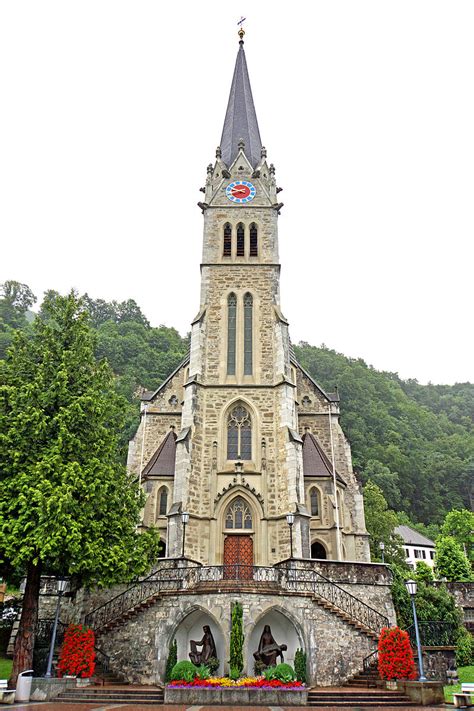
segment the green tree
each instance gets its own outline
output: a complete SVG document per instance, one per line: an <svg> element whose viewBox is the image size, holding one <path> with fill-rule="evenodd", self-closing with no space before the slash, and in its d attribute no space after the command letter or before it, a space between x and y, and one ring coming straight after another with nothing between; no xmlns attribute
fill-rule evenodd
<svg viewBox="0 0 474 711"><path fill-rule="evenodd" d="M463 549L465 554L471 562L474 562L474 513L466 509L450 511L447 515L441 528L441 531L444 536L453 536Z"/></svg>
<svg viewBox="0 0 474 711"><path fill-rule="evenodd" d="M243 645L244 641L243 626L243 610L242 606L238 601L232 605L230 645L230 658L229 662L231 674L238 679L243 669Z"/></svg>
<svg viewBox="0 0 474 711"><path fill-rule="evenodd" d="M394 533L394 529L398 525L398 521L396 513L388 508L387 502L380 487L369 480L363 488L366 527L370 535L370 548L372 560L381 560L381 553L379 545L382 541L385 545L384 556L385 561L389 563L395 562L402 566L405 564L405 557L402 546L402 539Z"/></svg>
<svg viewBox="0 0 474 711"><path fill-rule="evenodd" d="M450 536L440 536L436 542L435 555L435 568L438 576L447 580L456 582L465 581L469 582L473 580L471 568L468 560L461 547L454 537Z"/></svg>
<svg viewBox="0 0 474 711"><path fill-rule="evenodd" d="M26 312L36 301L36 297L28 286L12 280L9 280L0 285L0 359L5 358L8 348L12 342L15 330L19 328L27 328L28 324L26 316Z"/></svg>
<svg viewBox="0 0 474 711"><path fill-rule="evenodd" d="M123 401L115 392L113 375L106 361L98 363L94 356L94 340L82 302L72 293L66 297L50 296L42 306L47 318L34 320L31 339L18 330L6 360L0 363L0 558L6 565L27 572L21 620L16 641L11 683L15 683L18 672L31 666L37 615L41 571L73 576L84 585L109 586L118 581L130 579L146 570L157 554L158 540L152 530L141 535L136 532L143 497L119 460L117 444Z"/></svg>

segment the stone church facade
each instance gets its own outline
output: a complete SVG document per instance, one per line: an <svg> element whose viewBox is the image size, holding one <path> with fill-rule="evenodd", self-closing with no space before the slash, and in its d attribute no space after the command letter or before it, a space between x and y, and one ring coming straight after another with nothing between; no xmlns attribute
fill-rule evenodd
<svg viewBox="0 0 474 711"><path fill-rule="evenodd" d="M326 393L298 363L291 348L287 321L281 309L279 287L278 218L282 205L273 167L261 142L241 35L224 126L215 162L209 165L200 205L204 220L200 302L193 322L189 356L155 391L143 394L140 425L129 449L128 469L147 493L142 525L159 529L164 554L149 575L132 586L118 586L112 591L81 591L66 614L91 626L112 670L130 682L149 684L163 682L169 644L176 638L179 660L189 658L191 640L201 639L203 627L208 625L215 641L221 674L228 672L232 604L240 602L243 608L244 673L254 673L254 658L264 627L268 624L277 643L286 645L285 660L292 664L297 647L307 651L309 684L338 685L362 669L364 659L375 651L380 628L395 622L388 567L371 563L362 498L352 467L350 447L339 424L339 399L337 393Z"/></svg>

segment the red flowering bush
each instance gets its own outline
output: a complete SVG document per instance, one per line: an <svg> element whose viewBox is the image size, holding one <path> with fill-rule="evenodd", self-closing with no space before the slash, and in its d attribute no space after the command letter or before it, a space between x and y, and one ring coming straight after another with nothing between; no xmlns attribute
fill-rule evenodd
<svg viewBox="0 0 474 711"><path fill-rule="evenodd" d="M93 630L85 628L81 625L70 624L66 630L63 643L60 652L58 666L58 676L71 675L84 678L88 678L93 675L95 667L95 653L94 649L95 637Z"/></svg>
<svg viewBox="0 0 474 711"><path fill-rule="evenodd" d="M408 633L397 627L383 628L381 632L378 644L378 666L380 678L389 680L402 679L415 679L417 675Z"/></svg>

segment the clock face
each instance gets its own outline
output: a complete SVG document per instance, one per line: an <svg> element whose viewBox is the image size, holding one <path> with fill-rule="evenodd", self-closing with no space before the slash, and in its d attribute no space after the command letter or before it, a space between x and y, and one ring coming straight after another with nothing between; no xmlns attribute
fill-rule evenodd
<svg viewBox="0 0 474 711"><path fill-rule="evenodd" d="M229 200L236 203L242 204L250 202L256 196L256 190L253 184L248 181L234 181L226 187L226 194Z"/></svg>

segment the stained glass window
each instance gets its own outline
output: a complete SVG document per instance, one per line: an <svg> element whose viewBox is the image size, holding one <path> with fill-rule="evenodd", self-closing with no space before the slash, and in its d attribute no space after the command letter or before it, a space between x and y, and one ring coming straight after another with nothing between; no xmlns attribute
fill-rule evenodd
<svg viewBox="0 0 474 711"><path fill-rule="evenodd" d="M232 248L232 229L230 224L227 222L224 226L223 237L224 235L223 248L223 256L231 256Z"/></svg>
<svg viewBox="0 0 474 711"><path fill-rule="evenodd" d="M257 226L254 222L250 226L250 250L249 252L250 256L258 256L258 235Z"/></svg>
<svg viewBox="0 0 474 711"><path fill-rule="evenodd" d="M235 498L227 508L225 518L225 529L246 529L248 530L253 528L252 515L250 507L241 496Z"/></svg>
<svg viewBox="0 0 474 711"><path fill-rule="evenodd" d="M310 492L311 514L313 516L319 516L319 494L317 489L313 487Z"/></svg>
<svg viewBox="0 0 474 711"><path fill-rule="evenodd" d="M242 406L238 404L231 412L228 419L227 428L227 460L251 460L252 456L252 440L251 419L247 410Z"/></svg>
<svg viewBox="0 0 474 711"><path fill-rule="evenodd" d="M237 256L245 256L245 245L244 230L244 226L241 222L237 226L237 248L236 252Z"/></svg>
<svg viewBox="0 0 474 711"><path fill-rule="evenodd" d="M244 298L244 375L251 375L253 367L252 349L253 333L252 335L253 319L253 298L251 294L247 293Z"/></svg>
<svg viewBox="0 0 474 711"><path fill-rule="evenodd" d="M236 322L237 300L235 294L231 293L228 298L228 319L227 368L227 375L235 375L236 351Z"/></svg>

